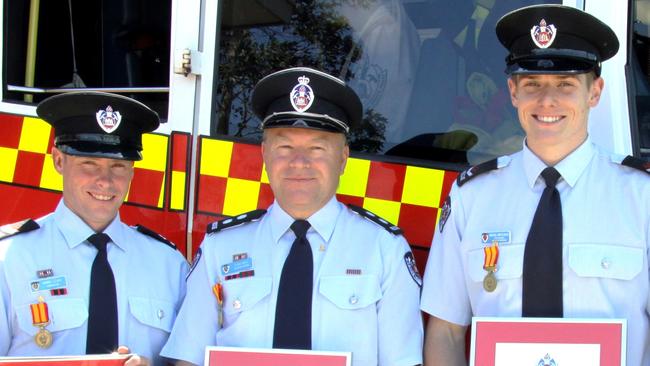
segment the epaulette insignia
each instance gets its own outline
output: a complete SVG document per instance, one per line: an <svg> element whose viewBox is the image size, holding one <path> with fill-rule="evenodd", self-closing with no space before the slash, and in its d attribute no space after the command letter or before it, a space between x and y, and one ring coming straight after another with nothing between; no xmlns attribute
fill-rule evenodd
<svg viewBox="0 0 650 366"><path fill-rule="evenodd" d="M504 167L510 164L510 156L502 156L491 160L490 160L474 166L460 173L457 178L457 184L459 187L466 183L475 177L481 174Z"/></svg>
<svg viewBox="0 0 650 366"><path fill-rule="evenodd" d="M4 239L23 233L29 232L40 228L40 225L35 221L31 219L21 221L14 223L5 225L0 227L0 240Z"/></svg>
<svg viewBox="0 0 650 366"><path fill-rule="evenodd" d="M636 169L644 172L650 174L650 162L646 161L642 159L631 156L625 156L619 163L622 165ZM619 162L614 160L614 159L615 158L611 159L617 162Z"/></svg>
<svg viewBox="0 0 650 366"><path fill-rule="evenodd" d="M221 231L225 229L229 228L260 219L267 211L263 209L262 209L252 211L233 217L221 220L208 224L206 232L207 234L214 233Z"/></svg>
<svg viewBox="0 0 650 366"><path fill-rule="evenodd" d="M395 235L400 235L404 232L397 226L392 224L386 220L363 208L352 204L348 204L349 209L363 217L379 225L385 229L389 232Z"/></svg>
<svg viewBox="0 0 650 366"><path fill-rule="evenodd" d="M176 249L176 246L170 241L161 235L148 228L141 225L135 225L134 228L139 232L156 240L161 242L174 249Z"/></svg>

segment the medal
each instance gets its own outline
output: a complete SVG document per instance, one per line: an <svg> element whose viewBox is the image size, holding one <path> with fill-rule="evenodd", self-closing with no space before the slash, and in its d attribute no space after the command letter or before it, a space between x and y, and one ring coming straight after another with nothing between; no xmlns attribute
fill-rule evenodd
<svg viewBox="0 0 650 366"><path fill-rule="evenodd" d="M488 272L485 277L483 281L483 285L484 289L488 292L492 292L496 289L497 285L497 280L494 271L496 273L499 254L498 241L495 240L491 246L484 247L484 252L485 256L483 268Z"/></svg>
<svg viewBox="0 0 650 366"><path fill-rule="evenodd" d="M30 304L30 308L31 312L33 325L40 329L34 337L34 340L37 346L41 348L49 348L53 341L53 337L51 333L45 327L50 324L49 317L49 313L47 304L44 300L40 295L36 304Z"/></svg>
<svg viewBox="0 0 650 366"><path fill-rule="evenodd" d="M218 313L218 323L220 327L223 326L223 286L220 282L216 282L218 283L214 285L212 289L217 301Z"/></svg>
<svg viewBox="0 0 650 366"><path fill-rule="evenodd" d="M488 292L492 292L496 289L497 285L497 281L493 271L489 271L487 275L485 277L483 281L483 285L484 289Z"/></svg>
<svg viewBox="0 0 650 366"><path fill-rule="evenodd" d="M41 348L48 348L52 345L53 338L52 334L48 330L43 327L41 327L37 334L34 337L35 343Z"/></svg>

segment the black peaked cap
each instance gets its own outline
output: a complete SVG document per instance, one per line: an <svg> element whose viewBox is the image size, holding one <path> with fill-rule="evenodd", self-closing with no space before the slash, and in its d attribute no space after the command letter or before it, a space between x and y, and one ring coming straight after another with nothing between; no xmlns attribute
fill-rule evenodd
<svg viewBox="0 0 650 366"><path fill-rule="evenodd" d="M362 116L362 104L356 93L341 80L323 72L304 67L296 67L282 70L271 74L261 79L254 88L252 95L252 104L254 112L262 120L261 129L284 127L289 127L315 129L339 133L348 133L350 128L360 124Z"/></svg>
<svg viewBox="0 0 650 366"><path fill-rule="evenodd" d="M503 16L496 25L497 38L510 53L506 59L506 74L538 73L545 74L576 74L594 71L600 76L601 62L613 57L618 52L619 44L616 35L610 27L589 13L568 6L544 4L525 7L513 11Z"/></svg>
<svg viewBox="0 0 650 366"><path fill-rule="evenodd" d="M158 127L160 122L157 113L145 105L133 99L116 94L97 92L72 92L56 95L48 98L39 103L36 110L38 116L53 126L55 138L54 145L63 152L70 155L110 158L124 160L142 160L142 134L153 131Z"/></svg>

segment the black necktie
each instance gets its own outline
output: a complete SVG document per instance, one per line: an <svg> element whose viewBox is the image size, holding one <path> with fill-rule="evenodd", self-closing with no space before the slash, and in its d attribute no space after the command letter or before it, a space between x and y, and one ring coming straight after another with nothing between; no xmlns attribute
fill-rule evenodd
<svg viewBox="0 0 650 366"><path fill-rule="evenodd" d="M522 306L522 317L563 317L563 290L562 281L563 277L562 250L562 210L559 192L555 187L560 175L554 168L549 167L543 170L541 174L546 183L546 187L541 196L528 236L525 247L523 271Z"/></svg>
<svg viewBox="0 0 650 366"><path fill-rule="evenodd" d="M306 237L306 233L310 226L309 222L302 220L296 220L291 226L291 230L295 233L296 238L285 261L281 275L276 306L276 311L273 344L273 348L306 349L311 349L311 319L313 275L313 261L311 247Z"/></svg>
<svg viewBox="0 0 650 366"><path fill-rule="evenodd" d="M96 354L109 353L117 350L118 334L117 305L115 283L113 273L107 258L106 246L111 240L107 234L101 233L97 233L90 236L87 240L97 248L98 252L92 265L90 282L88 327L87 334L86 354Z"/></svg>

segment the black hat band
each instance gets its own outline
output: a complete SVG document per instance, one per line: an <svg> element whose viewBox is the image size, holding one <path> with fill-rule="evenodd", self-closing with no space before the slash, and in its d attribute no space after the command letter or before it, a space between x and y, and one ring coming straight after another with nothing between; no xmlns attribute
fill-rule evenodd
<svg viewBox="0 0 650 366"><path fill-rule="evenodd" d="M340 122L341 121L345 122L349 120L349 118L343 109L338 105L333 103L328 100L323 98L318 95L314 96L317 101L312 104L308 111L300 112L296 111L292 105L288 93L287 95L277 99L270 103L266 111L265 115L269 116L275 113L288 113L294 115L301 115L310 116L304 118L314 117L317 115L327 115L328 117ZM269 118L266 116L265 120Z"/></svg>
<svg viewBox="0 0 650 366"><path fill-rule="evenodd" d="M87 133L83 133L81 134L69 134L56 136L54 140L55 146L64 145L81 142L92 143L99 145L104 145L128 148L140 151L142 150L142 144L138 142L120 137L119 135L111 135Z"/></svg>
<svg viewBox="0 0 650 366"><path fill-rule="evenodd" d="M594 65L598 63L598 55L585 51L570 49L533 49L530 53L518 54L514 52L506 57L506 61L508 64L521 61L522 60L530 60L546 58L553 59L561 59L565 58L568 59L581 60L593 63Z"/></svg>
<svg viewBox="0 0 650 366"><path fill-rule="evenodd" d="M340 133L342 132L346 134L349 133L349 127L343 122L328 115L310 113L288 112L276 112L266 117L260 126L261 129L277 127L293 127L300 128L304 127L318 129L330 132Z"/></svg>

